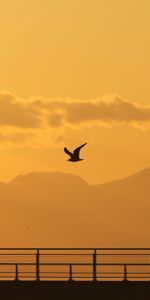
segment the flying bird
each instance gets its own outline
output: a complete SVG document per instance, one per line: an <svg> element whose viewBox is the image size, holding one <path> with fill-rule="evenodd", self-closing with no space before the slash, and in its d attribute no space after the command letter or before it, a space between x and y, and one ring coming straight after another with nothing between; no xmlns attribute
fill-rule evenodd
<svg viewBox="0 0 150 300"><path fill-rule="evenodd" d="M74 150L73 153L69 151L65 146L64 151L64 152L70 156L70 159L69 157L68 161L73 162L77 162L82 160L84 160L79 157L79 156L81 148L85 146L87 143L85 143L83 144Z"/></svg>

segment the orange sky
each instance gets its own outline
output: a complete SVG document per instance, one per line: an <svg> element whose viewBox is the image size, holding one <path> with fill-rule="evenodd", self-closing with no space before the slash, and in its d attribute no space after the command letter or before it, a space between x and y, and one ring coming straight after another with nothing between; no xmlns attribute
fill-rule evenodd
<svg viewBox="0 0 150 300"><path fill-rule="evenodd" d="M146 0L141 1L129 0L120 2L119 0L93 1L78 0L74 1L64 0L51 1L47 0L40 0L12 1L6 0L1 2L0 19L0 35L1 39L0 58L0 163L1 167L0 181L8 181L19 173L27 173L31 171L53 171L57 170L74 173L83 177L89 182L98 183L123 177L149 166L150 140L150 108L149 104L150 94L149 85L150 55L150 2ZM84 142L88 143L82 151L82 155L86 160L78 164L70 164L66 161L67 157L63 152L64 145L73 148Z"/></svg>

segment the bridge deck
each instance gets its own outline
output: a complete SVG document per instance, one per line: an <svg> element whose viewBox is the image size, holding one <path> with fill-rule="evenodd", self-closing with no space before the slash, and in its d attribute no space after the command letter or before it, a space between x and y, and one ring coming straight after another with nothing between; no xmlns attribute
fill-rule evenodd
<svg viewBox="0 0 150 300"><path fill-rule="evenodd" d="M4 282L0 282L0 298L2 299L9 300L13 299L18 300L51 300L49 299L58 300L64 299L67 300L103 300L101 299L110 300L112 299L117 300L150 300L150 283L146 282L91 282L44 282L40 282L10 281L6 281Z"/></svg>

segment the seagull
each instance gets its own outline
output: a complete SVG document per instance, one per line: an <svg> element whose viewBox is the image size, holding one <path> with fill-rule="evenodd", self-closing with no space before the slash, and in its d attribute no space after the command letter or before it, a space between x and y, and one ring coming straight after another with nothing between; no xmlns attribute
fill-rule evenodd
<svg viewBox="0 0 150 300"><path fill-rule="evenodd" d="M82 160L84 159L80 159L79 155L80 153L80 149L86 145L88 143L85 143L83 144L74 150L73 153L69 151L65 146L64 151L64 152L70 156L70 159L69 157L68 161L73 162L77 162Z"/></svg>

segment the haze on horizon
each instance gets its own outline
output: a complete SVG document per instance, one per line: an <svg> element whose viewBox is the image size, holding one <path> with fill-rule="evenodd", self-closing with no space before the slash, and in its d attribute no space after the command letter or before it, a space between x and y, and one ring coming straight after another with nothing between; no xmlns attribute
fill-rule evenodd
<svg viewBox="0 0 150 300"><path fill-rule="evenodd" d="M60 171L80 175L90 183L99 183L125 177L150 165L150 108L149 104L150 94L149 84L150 56L150 2L146 0L141 1L131 0L122 1L116 0L98 1L100 0L88 1L82 0L70 1L28 0L24 1L14 0L6 0L1 2L0 19L0 34L1 38L0 61L1 68L0 79L0 163L1 167L0 181L9 181L17 175L28 173L32 171ZM63 149L65 145L73 149L78 145L87 141L88 145L83 151L84 161L77 165L67 164Z"/></svg>
<svg viewBox="0 0 150 300"><path fill-rule="evenodd" d="M150 196L149 181L150 183L150 167L122 180L94 186L90 185L78 176L57 172L47 173L49 172L33 173L16 177L8 184L0 184L1 214L0 225L0 247L105 247L150 247L149 233L150 221L149 214L150 204L149 200Z"/></svg>

